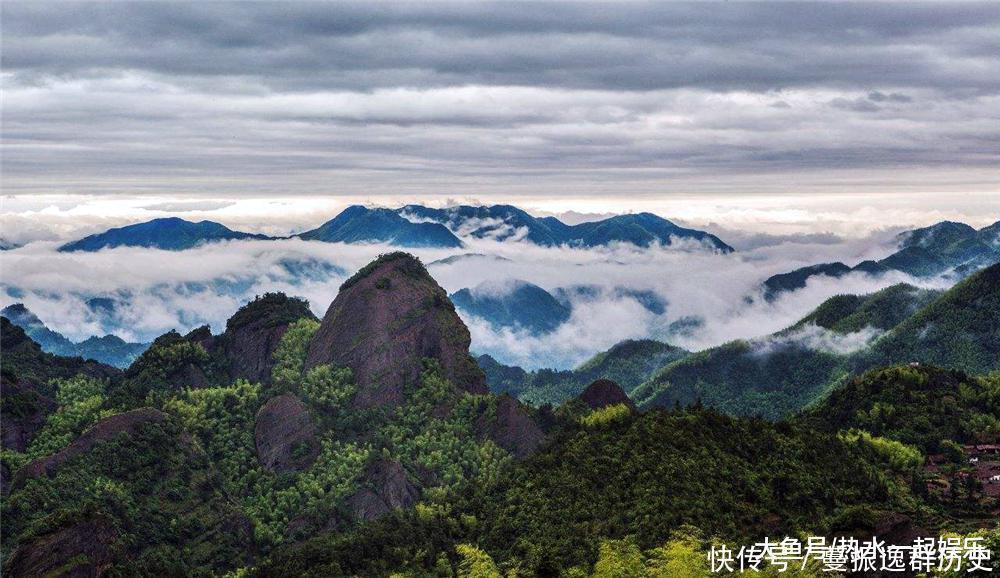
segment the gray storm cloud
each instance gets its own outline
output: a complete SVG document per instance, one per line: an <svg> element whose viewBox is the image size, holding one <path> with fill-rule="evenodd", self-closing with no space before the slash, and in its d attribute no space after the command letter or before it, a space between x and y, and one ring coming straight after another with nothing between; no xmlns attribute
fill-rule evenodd
<svg viewBox="0 0 1000 578"><path fill-rule="evenodd" d="M244 195L445 193L646 194L685 191L773 191L902 188L934 192L996 188L999 137L1000 75L995 65L1000 33L1000 5L993 3L625 4L353 3L67 3L5 4L3 24L3 167L6 193L141 194L167 193Z"/></svg>

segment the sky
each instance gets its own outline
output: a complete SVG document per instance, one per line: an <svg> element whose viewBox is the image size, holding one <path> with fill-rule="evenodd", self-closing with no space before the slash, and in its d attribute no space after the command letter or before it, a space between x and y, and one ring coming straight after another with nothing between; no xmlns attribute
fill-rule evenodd
<svg viewBox="0 0 1000 578"><path fill-rule="evenodd" d="M871 232L873 219L903 227L949 217L983 226L1000 211L1000 3L503 3L320 3L4 2L2 6L2 223L9 237L73 234L152 215L186 213L271 232L300 230L320 223L351 202L386 205L512 202L542 214L569 214L569 219L646 209L693 224L784 233L821 228L838 233Z"/></svg>
<svg viewBox="0 0 1000 578"><path fill-rule="evenodd" d="M315 313L322 315L344 277L389 248L284 240L231 242L178 253L128 248L79 255L56 252L59 243L112 227L167 216L215 220L240 230L283 236L316 227L352 203L381 206L507 203L573 223L644 210L715 234L738 250L733 255L616 246L586 250L471 241L465 249L509 258L431 268L446 291L521 279L551 290L596 282L605 293L575 304L571 320L545 338L498 330L468 318L474 349L526 367L570 367L622 339L657 335L694 350L785 328L834 293L866 293L903 280L941 288L945 281L863 276L812 280L806 288L769 303L753 298L769 275L820 262L881 258L895 250L899 231L948 219L985 227L1000 217L1000 2L748 3L228 2L0 2L2 106L0 142L0 242L27 245L0 255L0 306L23 300L45 323L77 340L108 331L135 341L208 323L218 332L238 306L263 291L282 290L308 298ZM670 305L658 315L614 294L616 287L654 291ZM823 335L799 335L827 349L853 347L874 337L862 331L843 344ZM113 320L96 316L86 305L93 296L117 301ZM705 322L690 336L669 334L671 323L697 317ZM430 250L417 252L427 264L447 254ZM306 273L289 275L289 261Z"/></svg>

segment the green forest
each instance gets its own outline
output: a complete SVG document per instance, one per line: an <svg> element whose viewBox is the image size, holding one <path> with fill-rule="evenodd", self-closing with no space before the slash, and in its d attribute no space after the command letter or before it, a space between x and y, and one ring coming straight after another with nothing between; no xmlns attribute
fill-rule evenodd
<svg viewBox="0 0 1000 578"><path fill-rule="evenodd" d="M566 376L574 395L565 402L531 405L479 386L504 368L481 361L487 374L469 372L468 334L444 293L414 257L393 253L374 262L345 283L325 319L316 319L300 299L267 294L239 309L220 336L204 330L165 334L124 372L81 359L50 356L17 327L3 321L2 567L8 575L209 576L709 576L707 552L714 544L743 545L768 536L873 536L904 541L913 534L980 536L995 549L1000 546L999 503L979 481L966 453L968 445L1000 441L1000 373L995 372L997 319L996 266L940 295L895 287L869 297L830 300L805 321L846 333L874 323L889 332L859 358L778 350L762 365L749 357L743 343L691 355L656 342L626 342ZM953 333L946 355L928 355L945 367L909 361L924 338L913 335L923 322ZM624 394L650 390L638 376L665 362L654 383L672 377L670 402L637 410ZM396 307L392 329L361 331L343 315L376 315L380 307ZM409 356L378 356L403 340L416 344ZM341 339L348 349L323 358L326 339ZM791 575L826 576L818 567L808 566ZM780 418L758 415L764 405L779 408ZM891 358L893 362L864 372L855 369ZM716 389L723 380L738 389Z"/></svg>

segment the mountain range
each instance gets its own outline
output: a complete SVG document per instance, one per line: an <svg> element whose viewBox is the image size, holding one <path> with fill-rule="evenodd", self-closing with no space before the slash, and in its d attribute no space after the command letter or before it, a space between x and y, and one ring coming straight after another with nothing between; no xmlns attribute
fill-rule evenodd
<svg viewBox="0 0 1000 578"><path fill-rule="evenodd" d="M533 408L486 387L510 377L509 392L521 377L469 354L470 335L447 295L417 258L390 252L364 267L344 282L321 320L304 301L276 293L262 296L239 308L219 335L206 328L161 336L124 371L92 361L47 354L21 329L2 317L2 415L3 571L10 575L118 575L369 576L410 575L502 576L500 569L516 568L519 575L708 575L706 551L714 542L742 543L766 536L813 535L877 536L890 544L910 544L915 537L978 531L988 548L1000 547L1000 533L988 529L1000 510L987 489L961 482L973 472L961 443L995 443L1000 427L1000 380L967 374L996 367L999 266L988 268L940 295L901 285L874 295L831 299L781 337L816 328L847 337L873 325L887 332L862 351L866 363L896 363L835 382L805 410L774 421L727 415L705 405L741 415L748 385L732 375L734 401L711 397L714 371L692 386L700 395L686 407L635 409L624 389L670 396L669 372L696 356L656 341L624 342L569 373L573 391L564 403ZM926 468L923 452L942 452L947 468ZM952 485L950 492L929 491L938 482ZM687 403L676 396L649 405ZM777 387L795 389L778 376Z"/></svg>
<svg viewBox="0 0 1000 578"><path fill-rule="evenodd" d="M295 235L305 240L351 243L384 243L395 246L413 248L424 247L457 248L464 246L462 238L492 238L498 240L524 240L542 246L566 245L584 247L604 246L616 242L629 243L642 247L658 244L669 246L679 241L687 241L720 253L730 253L734 249L713 235L699 230L684 228L650 213L620 215L593 222L568 225L553 217L536 218L513 206L501 205L473 207L468 205L439 210L412 204L398 209L374 208L355 205L347 208L334 218L318 227ZM173 216L108 230L61 246L60 251L94 251L121 246L148 247L169 250L182 250L217 241L245 239L274 239L268 236L235 231L212 221L190 222Z"/></svg>
<svg viewBox="0 0 1000 578"><path fill-rule="evenodd" d="M60 246L59 250L65 252L83 251L88 252L98 251L102 249L120 247L142 247L176 251L189 249L206 243L229 240L260 239L271 239L268 236L234 231L218 223L210 221L193 222L175 217L167 217L118 228L114 228Z"/></svg>
<svg viewBox="0 0 1000 578"><path fill-rule="evenodd" d="M402 215L413 220L440 223L462 236L500 240L522 239L541 246L556 246L563 245L587 247L603 246L615 242L630 243L644 248L654 244L672 245L676 240L689 240L704 244L713 250L724 253L732 252L733 248L707 232L680 227L669 221L650 213L620 215L597 221L568 225L553 217L536 218L516 207L508 205L478 206L459 206L442 209L430 208L418 205L408 205L396 210Z"/></svg>
<svg viewBox="0 0 1000 578"><path fill-rule="evenodd" d="M40 345L45 352L66 357L79 357L96 361L120 368L128 367L140 354L148 348L149 344L127 342L114 335L94 336L80 342L74 342L46 326L35 314L22 304L18 303L2 308L0 314L25 331L30 338Z"/></svg>
<svg viewBox="0 0 1000 578"><path fill-rule="evenodd" d="M816 276L838 278L853 272L878 275L891 271L899 271L915 277L926 277L950 273L959 278L1000 261L1000 221L978 230L966 224L946 221L931 226L903 232L897 236L899 250L879 261L864 261L852 267L840 262L825 263L803 267L790 272L772 276L763 283L764 299L773 300L783 293L805 287L808 280Z"/></svg>

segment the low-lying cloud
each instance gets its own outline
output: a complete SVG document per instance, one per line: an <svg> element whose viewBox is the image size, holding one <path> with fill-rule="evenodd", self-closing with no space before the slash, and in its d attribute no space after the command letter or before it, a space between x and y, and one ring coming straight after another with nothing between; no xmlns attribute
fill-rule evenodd
<svg viewBox="0 0 1000 578"><path fill-rule="evenodd" d="M573 310L570 319L550 334L537 335L511 328L496 329L480 319L467 317L476 353L489 353L502 361L530 367L570 368L623 339L653 337L696 351L735 339L763 336L787 328L828 297L841 293L869 293L897 282L914 280L899 272L877 278L855 273L838 279L820 276L809 279L806 287L769 302L760 298L759 284L770 275L813 263L840 260L852 265L864 259L884 257L894 249L891 236L877 235L860 239L772 244L729 255L667 247L640 248L625 243L601 248L542 247L522 242L498 242L488 239L466 239L466 248L413 250L426 264L460 253L480 253L491 258L465 258L428 266L431 274L449 293L477 286L498 294L511 290L515 278L533 283L556 295L561 288L590 284L598 289L584 294L563 291ZM57 253L55 242L38 242L1 254L3 304L22 301L51 327L74 340L109 331L132 341L145 341L173 328L184 332L207 322L217 333L240 305L266 291L281 291L309 299L314 312L322 317L345 277L391 247L380 245L347 245L290 239L274 241L235 241L212 244L181 252L136 248L119 248L92 253ZM659 315L634 297L637 291L660 297L666 308ZM810 336L819 346L832 350L853 347L845 341ZM87 302L98 296L116 304L110 311ZM922 281L924 285L943 286L944 281Z"/></svg>

